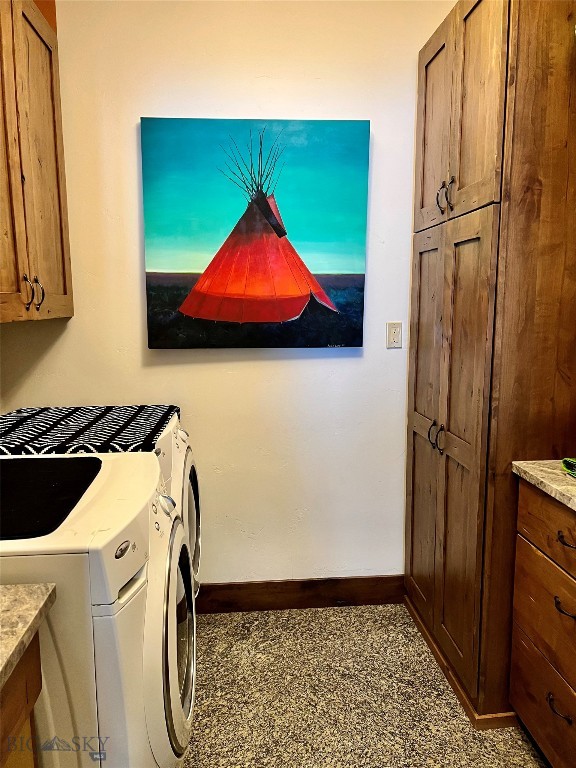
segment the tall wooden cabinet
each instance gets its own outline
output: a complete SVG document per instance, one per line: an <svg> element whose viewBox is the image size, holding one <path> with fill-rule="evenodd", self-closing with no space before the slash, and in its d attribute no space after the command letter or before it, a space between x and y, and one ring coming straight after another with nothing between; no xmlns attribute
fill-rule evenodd
<svg viewBox="0 0 576 768"><path fill-rule="evenodd" d="M73 316L73 309L60 103L56 34L32 1L0 2L0 189L2 196L0 219L0 322Z"/></svg>
<svg viewBox="0 0 576 768"><path fill-rule="evenodd" d="M508 698L516 491L511 472L512 460L562 457L576 453L576 37L576 0L461 0L420 53L419 74L408 408L406 567L407 604L476 727L491 727L514 722Z"/></svg>

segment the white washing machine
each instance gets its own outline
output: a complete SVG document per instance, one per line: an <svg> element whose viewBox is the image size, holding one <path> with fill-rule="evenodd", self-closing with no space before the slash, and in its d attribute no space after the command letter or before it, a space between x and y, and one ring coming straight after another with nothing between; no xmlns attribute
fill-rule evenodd
<svg viewBox="0 0 576 768"><path fill-rule="evenodd" d="M197 593L200 562L200 502L198 478L188 434L181 425L179 408L172 405L126 405L122 406L79 406L22 408L0 416L0 455L32 455L125 452L154 452L160 464L163 493L171 496L179 507L193 555L192 562Z"/></svg>
<svg viewBox="0 0 576 768"><path fill-rule="evenodd" d="M0 458L2 525L0 547L0 582L5 583L55 582L57 599L40 630L43 687L35 712L41 768L170 768L181 765L191 734L195 675L195 620L192 554L183 523L171 499L162 493L159 464L152 453Z"/></svg>

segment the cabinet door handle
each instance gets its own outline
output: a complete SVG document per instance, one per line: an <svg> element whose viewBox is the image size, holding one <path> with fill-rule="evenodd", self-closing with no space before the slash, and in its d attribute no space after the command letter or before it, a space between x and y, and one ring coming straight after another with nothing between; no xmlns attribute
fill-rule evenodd
<svg viewBox="0 0 576 768"><path fill-rule="evenodd" d="M554 603L557 611L562 614L576 620L576 614L572 614L568 612L564 609L562 607L560 598L558 596L554 596Z"/></svg>
<svg viewBox="0 0 576 768"><path fill-rule="evenodd" d="M442 190L446 190L446 185L445 181L442 181L442 183L436 194L436 203L438 208L443 215L446 211L446 207L443 208L440 203L440 195L442 191Z"/></svg>
<svg viewBox="0 0 576 768"><path fill-rule="evenodd" d="M45 290L42 285L37 276L34 276L34 281L33 281L35 285L38 285L42 293L39 301L35 302L35 306L37 311L39 311L41 306L44 301L45 297Z"/></svg>
<svg viewBox="0 0 576 768"><path fill-rule="evenodd" d="M445 431L445 427L442 423L436 434L435 439L436 447L441 456L442 455L444 454L444 449L440 447L438 442L440 434Z"/></svg>
<svg viewBox="0 0 576 768"><path fill-rule="evenodd" d="M570 544L570 543L566 541L563 531L558 531L557 536L557 541L564 546L568 548L576 550L576 545Z"/></svg>
<svg viewBox="0 0 576 768"><path fill-rule="evenodd" d="M428 430L428 439L434 450L437 446L436 440L438 432L433 440L431 437L431 432L434 427L438 425L437 424L435 418L430 425L429 429Z"/></svg>
<svg viewBox="0 0 576 768"><path fill-rule="evenodd" d="M451 201L450 196L450 189L452 185L453 185L455 181L455 177L452 175L446 187L445 195L446 201L447 204L451 212L455 209Z"/></svg>
<svg viewBox="0 0 576 768"><path fill-rule="evenodd" d="M572 718L568 715L565 715L559 712L558 711L555 706L554 696L551 692L547 692L546 699L548 703L550 708L555 715L563 719L571 726L573 722Z"/></svg>
<svg viewBox="0 0 576 768"><path fill-rule="evenodd" d="M29 311L32 303L33 303L35 295L35 289L33 284L28 277L26 273L24 273L22 278L25 283L29 286L31 292L30 299L25 303L25 307L26 311Z"/></svg>

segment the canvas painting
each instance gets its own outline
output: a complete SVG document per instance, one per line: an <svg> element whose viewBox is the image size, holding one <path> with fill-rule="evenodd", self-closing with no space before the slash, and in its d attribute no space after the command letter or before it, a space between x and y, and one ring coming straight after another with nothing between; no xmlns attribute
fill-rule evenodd
<svg viewBox="0 0 576 768"><path fill-rule="evenodd" d="M363 327L370 121L346 120L266 120L167 118L142 118L141 130L148 338L148 348L249 348L362 347Z"/></svg>

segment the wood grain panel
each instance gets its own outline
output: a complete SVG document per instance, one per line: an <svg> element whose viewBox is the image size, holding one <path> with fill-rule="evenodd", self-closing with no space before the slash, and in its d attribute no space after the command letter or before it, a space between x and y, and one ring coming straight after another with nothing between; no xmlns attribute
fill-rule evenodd
<svg viewBox="0 0 576 768"><path fill-rule="evenodd" d="M18 291L19 285L19 268L17 258L15 229L12 212L13 208L8 150L9 141L8 136L8 127L6 123L6 115L5 100L2 96L0 100L0 198L2 202L0 209L0 293L14 293ZM4 73L0 67L0 94L4 94L6 89Z"/></svg>
<svg viewBox="0 0 576 768"><path fill-rule="evenodd" d="M500 199L504 118L504 97L506 76L508 13L508 0L461 0L454 9L455 49L452 88L452 110L447 181L454 177L449 194L454 209L449 211L449 217L456 217Z"/></svg>
<svg viewBox="0 0 576 768"><path fill-rule="evenodd" d="M10 754L9 743L10 737L17 735L31 712L41 690L41 678L40 655L38 633L32 640L0 692L0 766L5 763Z"/></svg>
<svg viewBox="0 0 576 768"><path fill-rule="evenodd" d="M515 567L514 620L536 647L550 662L572 687L576 689L576 666L574 662L576 647L576 581L525 540L522 536L518 536ZM560 609L572 615L561 614Z"/></svg>
<svg viewBox="0 0 576 768"><path fill-rule="evenodd" d="M527 539L576 579L576 514L567 507L525 481L520 480L520 484L518 508L518 531Z"/></svg>
<svg viewBox="0 0 576 768"><path fill-rule="evenodd" d="M454 244L452 286L452 314L449 380L448 387L449 396L447 416L447 431L468 444L473 443L478 424L478 418L471 418L471 408L476 413L481 406L481 399L484 393L482 371L485 364L484 353L484 328L487 311L488 293L484 289L487 276L479 251L483 244L476 236Z"/></svg>
<svg viewBox="0 0 576 768"><path fill-rule="evenodd" d="M417 281L418 288L417 307L417 319L412 342L415 346L416 371L415 376L414 411L432 420L438 417L439 376L441 353L441 318L443 290L443 270L442 257L438 244L434 247L427 246L427 250L419 250L413 255L417 262L416 269L418 270Z"/></svg>
<svg viewBox="0 0 576 768"><path fill-rule="evenodd" d="M520 629L514 624L512 640L512 659L510 684L510 699L519 716L537 742L540 748L555 768L573 768L576 751L576 693L553 668ZM553 711L552 706L559 713L569 717L572 722L568 722ZM550 705L549 700L550 694L553 698Z"/></svg>
<svg viewBox="0 0 576 768"><path fill-rule="evenodd" d="M439 613L437 622L453 646L448 655L458 658L456 666L462 675L461 663L474 652L473 643L474 633L469 630L473 626L475 603L474 594L476 574L470 564L476 562L477 537L476 532L476 520L469 517L468 510L471 477L467 468L448 457L444 464L446 475L444 484L445 492L443 508L444 513L441 529L443 533L442 545L443 555L442 559L443 573L439 573L443 600L438 603ZM464 680L471 695L475 694L474 686L470 687L470 680Z"/></svg>
<svg viewBox="0 0 576 768"><path fill-rule="evenodd" d="M445 77L446 59L448 55L445 44L425 66L425 95L426 107L424 119L422 207L434 207L436 200L436 195L444 175L445 169L442 163L442 154L439 150L444 140L444 132L446 128L446 100Z"/></svg>
<svg viewBox="0 0 576 768"><path fill-rule="evenodd" d="M498 277L498 295L492 388L491 439L485 558L486 581L483 592L481 677L485 681L479 703L480 712L506 707L506 693L501 681L506 678L509 652L518 481L511 475L511 461L559 458L574 453L576 429L576 346L573 339L576 326L576 51L574 32L575 0L553 0L544 3L531 0L513 0L511 7L511 34L506 138Z"/></svg>
<svg viewBox="0 0 576 768"><path fill-rule="evenodd" d="M451 14L437 30L420 53L418 67L418 98L416 140L416 164L414 226L416 232L439 223L447 218L447 211L442 212L436 203L436 195L446 177L450 123L450 86L453 56L453 22ZM443 196L439 204L446 210L446 204Z"/></svg>
<svg viewBox="0 0 576 768"><path fill-rule="evenodd" d="M25 304L32 296L23 279L23 275L29 271L27 253L24 208L21 180L20 151L15 100L15 80L13 54L12 25L11 8L9 3L0 3L0 198L2 202L0 210L0 323L18 319L31 319L30 313L26 312Z"/></svg>
<svg viewBox="0 0 576 768"><path fill-rule="evenodd" d="M26 64L26 69L20 73L23 78L20 82L34 83L34 98L30 98L30 92L26 90L25 110L21 115L28 139L27 144L30 155L24 164L26 212L36 273L40 274L42 283L48 293L64 293L62 262L63 258L62 247L60 205L57 166L57 152L54 128L54 101L52 89L52 51L31 25L27 16L23 14L22 39L24 49L18 52L20 62Z"/></svg>
<svg viewBox="0 0 576 768"><path fill-rule="evenodd" d="M437 490L437 458L433 449L427 439L414 432L413 436L412 485L412 507L409 511L412 518L412 539L410 551L410 561L405 564L408 576L407 591L425 621L432 628L433 621L435 566L435 541Z"/></svg>
<svg viewBox="0 0 576 768"><path fill-rule="evenodd" d="M402 603L405 592L403 575L374 576L295 580L214 584L202 584L196 603L196 613L209 613L277 610L343 606L348 605L375 605L391 603Z"/></svg>

